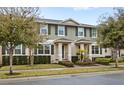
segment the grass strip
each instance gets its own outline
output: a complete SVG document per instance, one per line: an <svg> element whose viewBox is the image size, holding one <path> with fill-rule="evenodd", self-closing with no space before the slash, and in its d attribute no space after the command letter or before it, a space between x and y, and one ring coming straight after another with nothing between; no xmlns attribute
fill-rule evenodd
<svg viewBox="0 0 124 93"><path fill-rule="evenodd" d="M115 68L113 67L98 67L100 68L96 67L98 68L94 67L96 68L70 68L62 70L56 70L42 71L32 71L28 72L24 71L26 72L21 72L21 71L17 73L12 74L14 75L9 75L9 74L4 72L0 72L0 79L15 78L27 77L40 76L56 75L69 74L84 73L94 72L98 72L111 71L124 70L124 67Z"/></svg>
<svg viewBox="0 0 124 93"><path fill-rule="evenodd" d="M57 64L36 64L32 66L28 65L13 65L13 70L25 70L38 69L44 69L57 68L64 68L65 66ZM9 66L2 66L4 67L0 67L0 71L8 71L9 70Z"/></svg>

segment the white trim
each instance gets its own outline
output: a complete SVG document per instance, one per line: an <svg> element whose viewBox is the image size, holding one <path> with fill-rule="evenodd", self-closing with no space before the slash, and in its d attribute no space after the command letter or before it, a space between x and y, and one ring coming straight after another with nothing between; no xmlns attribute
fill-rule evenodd
<svg viewBox="0 0 124 93"><path fill-rule="evenodd" d="M65 36L65 26L62 26L58 25L58 36ZM59 33L59 29L62 28L63 28L63 35L60 35Z"/></svg>

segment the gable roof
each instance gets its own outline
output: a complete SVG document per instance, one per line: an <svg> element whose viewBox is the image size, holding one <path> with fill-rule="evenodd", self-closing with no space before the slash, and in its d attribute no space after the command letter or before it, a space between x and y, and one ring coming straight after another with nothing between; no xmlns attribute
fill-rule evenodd
<svg viewBox="0 0 124 93"><path fill-rule="evenodd" d="M56 43L62 42L65 43L71 43L72 41L72 40L65 38L61 38L57 39L53 42Z"/></svg>
<svg viewBox="0 0 124 93"><path fill-rule="evenodd" d="M95 28L95 26L93 25L87 24L79 23L71 18L65 20L61 20L49 19L44 19L38 18L37 17L36 22L43 23L53 24L60 25L67 25L74 26L87 27L91 27ZM65 23L69 21L71 21L75 23L76 24L67 24Z"/></svg>
<svg viewBox="0 0 124 93"><path fill-rule="evenodd" d="M71 21L78 25L81 25L79 23L71 18L67 19L63 21L61 22L63 23L67 23L65 22Z"/></svg>
<svg viewBox="0 0 124 93"><path fill-rule="evenodd" d="M88 44L92 43L90 40L86 39L80 39L75 42L76 44L83 43L90 43Z"/></svg>

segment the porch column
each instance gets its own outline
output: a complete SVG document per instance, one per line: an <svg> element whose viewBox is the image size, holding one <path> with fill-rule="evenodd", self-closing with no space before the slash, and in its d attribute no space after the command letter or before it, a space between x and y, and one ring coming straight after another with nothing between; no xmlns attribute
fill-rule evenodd
<svg viewBox="0 0 124 93"><path fill-rule="evenodd" d="M58 48L56 44L54 44L54 61L55 63L59 62L55 59L58 59L57 54L58 56L57 50Z"/></svg>
<svg viewBox="0 0 124 93"><path fill-rule="evenodd" d="M72 43L68 44L68 60L71 61L71 44Z"/></svg>
<svg viewBox="0 0 124 93"><path fill-rule="evenodd" d="M2 46L0 46L0 66L2 66Z"/></svg>
<svg viewBox="0 0 124 93"><path fill-rule="evenodd" d="M89 57L91 61L92 59L92 46L93 45L89 44Z"/></svg>
<svg viewBox="0 0 124 93"><path fill-rule="evenodd" d="M80 44L80 49L83 50L84 50L84 44ZM83 54L84 54L84 53L83 52Z"/></svg>
<svg viewBox="0 0 124 93"><path fill-rule="evenodd" d="M80 49L83 50L84 50L84 44L80 44Z"/></svg>
<svg viewBox="0 0 124 93"><path fill-rule="evenodd" d="M59 61L62 61L62 43L58 43L58 53Z"/></svg>
<svg viewBox="0 0 124 93"><path fill-rule="evenodd" d="M26 47L25 50L25 54L28 55L29 55L29 48Z"/></svg>

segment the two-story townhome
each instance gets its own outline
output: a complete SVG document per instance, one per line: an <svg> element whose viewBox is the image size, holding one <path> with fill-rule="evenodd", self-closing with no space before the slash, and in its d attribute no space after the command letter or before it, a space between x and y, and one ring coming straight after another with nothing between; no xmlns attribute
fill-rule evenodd
<svg viewBox="0 0 124 93"><path fill-rule="evenodd" d="M107 48L105 49L98 46L96 41L98 34L96 30L95 26L86 24L84 24L77 22L74 20L70 18L66 20L60 20L46 19L42 19L38 18L36 21L37 27L37 29L41 35L45 35L45 37L47 37L43 42L39 42L39 46L41 46L41 48L35 49L34 54L36 56L49 56L50 58L50 63L57 63L58 61L67 60L72 61L73 57L76 57L79 49L83 49L87 51L85 54L86 55L92 60L92 59L96 57L100 57L111 56L111 50ZM28 50L28 48L26 48L22 45L18 45L20 46L17 46L14 52L14 55L17 56L25 56L29 55ZM2 55L5 56L8 54L6 49L2 48L0 50L0 56L2 59Z"/></svg>

